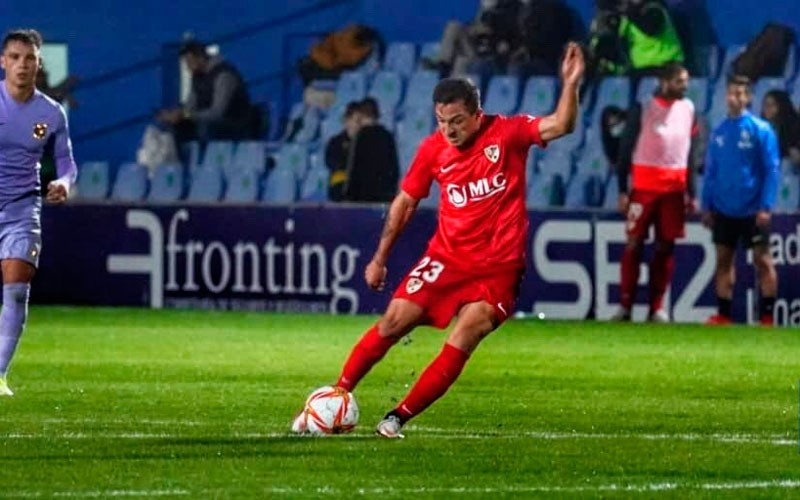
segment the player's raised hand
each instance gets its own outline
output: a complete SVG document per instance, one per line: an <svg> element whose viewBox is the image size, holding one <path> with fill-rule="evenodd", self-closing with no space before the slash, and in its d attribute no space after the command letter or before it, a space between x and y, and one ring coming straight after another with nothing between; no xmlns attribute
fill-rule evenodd
<svg viewBox="0 0 800 500"><path fill-rule="evenodd" d="M583 53L579 45L574 42L570 42L567 46L564 57L562 61L561 72L562 79L565 84L572 84L576 85L580 83L585 71L585 63Z"/></svg>
<svg viewBox="0 0 800 500"><path fill-rule="evenodd" d="M383 290L386 284L387 269L385 265L372 259L365 269L365 281L370 288L374 290Z"/></svg>
<svg viewBox="0 0 800 500"><path fill-rule="evenodd" d="M48 184L46 197L46 201L52 203L62 203L66 201L68 193L66 187L63 183L53 181Z"/></svg>

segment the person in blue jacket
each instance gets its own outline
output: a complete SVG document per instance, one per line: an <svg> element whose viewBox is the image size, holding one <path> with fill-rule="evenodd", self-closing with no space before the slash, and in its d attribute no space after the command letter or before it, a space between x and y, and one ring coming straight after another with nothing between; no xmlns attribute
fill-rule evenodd
<svg viewBox="0 0 800 500"><path fill-rule="evenodd" d="M728 78L726 97L728 116L712 133L709 139L702 193L703 224L712 230L717 260L715 281L719 312L708 319L707 324L732 324L731 306L735 279L734 257L739 240L753 250L753 258L761 295L759 306L759 322L765 326L773 324L773 311L777 289L777 276L769 249L769 240L771 212L776 202L780 162L777 138L769 123L751 114L747 109L752 97L750 79L740 76Z"/></svg>

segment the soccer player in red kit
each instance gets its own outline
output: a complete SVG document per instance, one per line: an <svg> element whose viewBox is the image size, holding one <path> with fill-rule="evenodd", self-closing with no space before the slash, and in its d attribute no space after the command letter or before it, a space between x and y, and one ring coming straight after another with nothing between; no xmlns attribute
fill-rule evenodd
<svg viewBox="0 0 800 500"><path fill-rule="evenodd" d="M420 325L427 324L444 329L453 317L457 318L442 350L421 375L403 401L378 424L377 433L388 438L402 438L401 427L441 397L456 380L471 354L482 340L505 320L513 309L525 265L527 230L525 163L529 148L535 144L541 146L573 131L578 111L578 89L584 70L583 56L577 44L569 43L561 67L563 87L555 112L545 117L484 115L480 107L478 91L472 83L463 79L444 79L434 89L433 98L438 130L424 140L390 208L377 250L365 271L365 280L372 289L381 290L385 285L389 253L413 214L420 200L428 196L431 183L437 181L441 188L438 228L422 258L416 262L395 292L385 314L357 343L346 362L336 385L350 392L396 342ZM295 432L305 432L302 413L291 426Z"/></svg>

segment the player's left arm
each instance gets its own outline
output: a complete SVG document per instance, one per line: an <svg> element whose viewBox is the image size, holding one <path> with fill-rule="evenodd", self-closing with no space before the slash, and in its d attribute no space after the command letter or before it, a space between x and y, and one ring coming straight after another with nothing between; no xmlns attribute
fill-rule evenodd
<svg viewBox="0 0 800 500"><path fill-rule="evenodd" d="M545 143L563 136L574 130L579 110L579 86L585 70L585 64L583 54L577 43L569 42L561 67L561 73L563 86L555 112L542 118L539 122L539 133L541 140Z"/></svg>
<svg viewBox="0 0 800 500"><path fill-rule="evenodd" d="M47 185L46 201L53 203L63 203L68 198L69 193L77 178L77 167L73 155L67 118L63 108L59 107L59 122L55 132L55 143L54 152L56 168L58 177Z"/></svg>
<svg viewBox="0 0 800 500"><path fill-rule="evenodd" d="M769 223L770 219L770 214L776 202L780 171L780 157L777 137L771 128L765 127L761 132L761 139L759 143L761 156L760 161L763 171L764 180L762 186L759 210L756 217L756 223L759 225L765 225Z"/></svg>

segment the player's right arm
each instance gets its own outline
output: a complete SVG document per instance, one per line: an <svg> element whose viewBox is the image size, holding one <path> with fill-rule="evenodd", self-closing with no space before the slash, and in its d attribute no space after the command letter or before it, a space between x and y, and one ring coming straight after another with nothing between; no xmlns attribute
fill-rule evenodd
<svg viewBox="0 0 800 500"><path fill-rule="evenodd" d="M563 87L555 112L542 118L539 123L539 135L542 141L546 143L570 133L574 130L578 114L579 102L579 86L584 74L585 66L583 54L577 43L569 42L562 63L561 72Z"/></svg>
<svg viewBox="0 0 800 500"><path fill-rule="evenodd" d="M384 226L376 252L365 270L365 279L369 287L376 290L381 290L385 286L387 271L386 264L391 251L400 235L403 231L416 210L419 201L401 190L392 202Z"/></svg>

